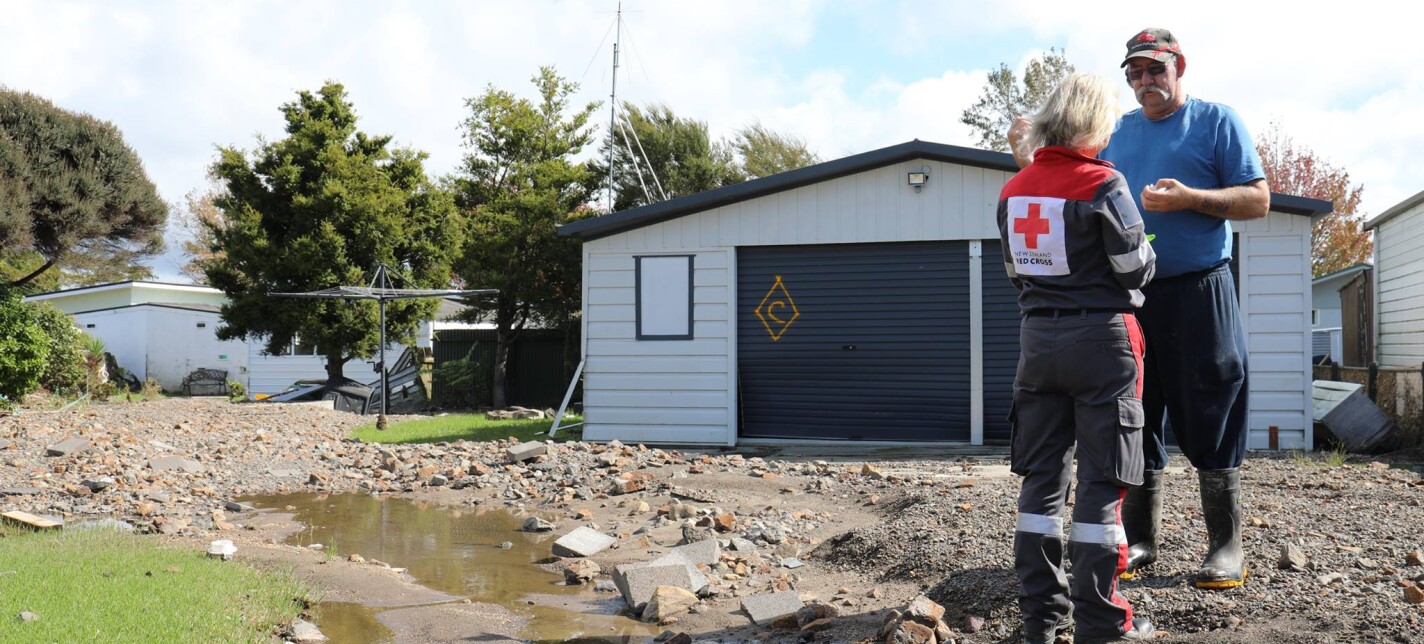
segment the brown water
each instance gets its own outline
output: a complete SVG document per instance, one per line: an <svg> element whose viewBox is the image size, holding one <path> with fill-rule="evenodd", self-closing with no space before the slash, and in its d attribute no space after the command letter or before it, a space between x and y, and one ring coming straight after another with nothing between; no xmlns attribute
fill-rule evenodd
<svg viewBox="0 0 1424 644"><path fill-rule="evenodd" d="M536 564L550 557L550 548L559 533L526 533L519 530L526 518L503 509L449 508L397 498L379 498L364 494L325 495L305 493L253 497L246 500L259 508L294 508L295 518L307 527L286 541L295 545L323 544L335 557L356 554L407 569L419 584L453 595L499 605L528 620L522 637L530 640L608 642L637 641L660 632L654 627L615 613L623 604L616 594L595 593L590 586L566 586L561 575L545 571ZM377 621L380 608L335 602L317 605L316 624L333 642L390 642L391 633ZM513 548L501 549L499 543L512 542Z"/></svg>

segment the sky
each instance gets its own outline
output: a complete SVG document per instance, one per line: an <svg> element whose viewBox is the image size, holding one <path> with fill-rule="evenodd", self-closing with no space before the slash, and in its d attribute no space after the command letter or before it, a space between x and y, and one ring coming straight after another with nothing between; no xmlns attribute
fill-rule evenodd
<svg viewBox="0 0 1424 644"><path fill-rule="evenodd" d="M1424 188L1424 64L1407 27L1421 11L1400 3L1224 2L1161 3L814 0L624 0L617 100L666 104L679 115L705 121L714 137L726 137L754 122L803 139L826 160L916 139L971 147L976 140L958 118L981 94L988 72L1005 63L1017 71L1052 47L1062 50L1077 69L1121 81L1119 66L1129 37L1148 25L1171 29L1189 61L1183 83L1188 95L1233 106L1254 134L1273 124L1364 188L1360 212L1372 217ZM0 85L40 95L65 108L91 114L119 126L166 200L180 207L186 194L210 188L206 175L220 145L249 150L283 136L280 106L333 80L344 84L367 133L392 135L398 145L428 152L427 171L437 177L454 172L464 154L458 125L468 113L465 101L493 87L532 97L531 77L545 64L581 86L575 101L604 103L596 120L600 138L608 121L617 0L420 1L0 0ZM151 262L158 280L180 282L182 231L170 223L167 252ZM1124 81L1120 98L1125 109L1136 107Z"/></svg>

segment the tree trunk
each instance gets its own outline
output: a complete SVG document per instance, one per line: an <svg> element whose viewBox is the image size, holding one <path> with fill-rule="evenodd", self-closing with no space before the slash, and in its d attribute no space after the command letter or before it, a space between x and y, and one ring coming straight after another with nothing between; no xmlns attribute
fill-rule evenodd
<svg viewBox="0 0 1424 644"><path fill-rule="evenodd" d="M498 328L496 332L496 346L494 358L492 385L492 405L499 410L508 406L508 359L515 334L508 329Z"/></svg>
<svg viewBox="0 0 1424 644"><path fill-rule="evenodd" d="M28 283L42 274L54 265L55 259L48 259L44 264L28 275L11 282L10 287L19 287Z"/></svg>
<svg viewBox="0 0 1424 644"><path fill-rule="evenodd" d="M326 355L326 363L327 377L329 382L344 379L344 364L347 360L338 353L334 355L330 354Z"/></svg>

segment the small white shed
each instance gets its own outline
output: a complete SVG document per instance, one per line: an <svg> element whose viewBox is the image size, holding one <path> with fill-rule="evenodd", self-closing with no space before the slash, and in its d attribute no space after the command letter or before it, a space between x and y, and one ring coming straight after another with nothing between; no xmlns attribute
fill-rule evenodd
<svg viewBox="0 0 1424 644"><path fill-rule="evenodd" d="M1365 229L1374 231L1374 316L1375 360L1381 367L1417 368L1424 363L1424 190L1372 218L1364 224Z"/></svg>
<svg viewBox="0 0 1424 644"><path fill-rule="evenodd" d="M998 191L1017 168L1009 155L917 140L764 178L564 226L560 233L583 240L583 330L585 439L668 444L734 445L747 440L814 440L1006 443L1010 434L1007 417L1018 354L1018 313L1015 292L1003 272L995 216ZM1250 448L1267 448L1271 427L1277 427L1280 448L1309 447L1311 421L1309 248L1312 217L1330 211L1329 202L1275 194L1269 217L1237 226L1237 271L1250 350Z"/></svg>

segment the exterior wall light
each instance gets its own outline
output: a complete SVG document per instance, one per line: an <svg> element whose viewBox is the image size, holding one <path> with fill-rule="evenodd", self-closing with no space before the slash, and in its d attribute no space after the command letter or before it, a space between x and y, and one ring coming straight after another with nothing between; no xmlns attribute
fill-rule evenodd
<svg viewBox="0 0 1424 644"><path fill-rule="evenodd" d="M927 183L930 172L930 168L926 166L919 171L908 173L908 185L914 188L915 193L920 192L923 186Z"/></svg>

